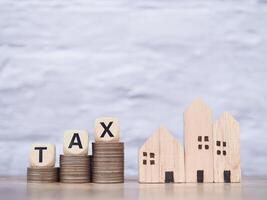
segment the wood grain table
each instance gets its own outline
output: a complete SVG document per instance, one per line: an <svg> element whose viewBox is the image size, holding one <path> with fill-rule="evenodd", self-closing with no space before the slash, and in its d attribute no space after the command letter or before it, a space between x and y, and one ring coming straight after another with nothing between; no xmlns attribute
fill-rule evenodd
<svg viewBox="0 0 267 200"><path fill-rule="evenodd" d="M182 200L193 199L191 200L200 199L210 200L231 199L235 200L244 199L253 200L262 199L267 200L267 177L245 177L241 184L163 184L140 184L134 179L127 179L124 184L67 184L59 183L45 184L27 183L25 177L0 177L0 200L21 200L25 199L34 200L62 199L71 200L98 200L137 199L143 200L171 199Z"/></svg>

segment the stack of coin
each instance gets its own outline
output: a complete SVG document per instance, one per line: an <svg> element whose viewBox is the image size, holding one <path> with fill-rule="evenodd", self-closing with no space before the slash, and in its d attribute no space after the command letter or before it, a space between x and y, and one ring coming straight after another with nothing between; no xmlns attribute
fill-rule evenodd
<svg viewBox="0 0 267 200"><path fill-rule="evenodd" d="M33 182L48 183L57 182L58 180L58 176L59 168L51 167L30 167L28 168L27 169L27 181L29 182Z"/></svg>
<svg viewBox="0 0 267 200"><path fill-rule="evenodd" d="M115 143L105 142L101 143L101 142L92 144L93 157L92 160L93 160L92 167L92 182L97 183L120 183L124 182L124 143Z"/></svg>
<svg viewBox="0 0 267 200"><path fill-rule="evenodd" d="M92 159L92 155L89 155L89 176L90 174L89 178L89 182L92 182L92 161L93 163Z"/></svg>
<svg viewBox="0 0 267 200"><path fill-rule="evenodd" d="M89 182L90 178L90 161L89 156L80 156L60 155L60 182L67 183L85 183Z"/></svg>

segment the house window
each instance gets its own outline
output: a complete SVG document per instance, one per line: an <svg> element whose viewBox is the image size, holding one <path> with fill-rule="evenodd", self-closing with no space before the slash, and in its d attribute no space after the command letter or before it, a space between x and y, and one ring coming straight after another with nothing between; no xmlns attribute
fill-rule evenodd
<svg viewBox="0 0 267 200"><path fill-rule="evenodd" d="M149 165L147 164L154 165L155 165L155 153L153 152L143 152L143 165ZM148 156L149 154L149 158Z"/></svg>
<svg viewBox="0 0 267 200"><path fill-rule="evenodd" d="M155 154L154 153L150 153L150 158L154 158L155 156Z"/></svg>
<svg viewBox="0 0 267 200"><path fill-rule="evenodd" d="M198 142L198 148L199 150L203 149L208 150L209 148L209 143L208 145L209 140L209 136L203 136L203 139L202 136L198 136L198 140L197 138Z"/></svg>
<svg viewBox="0 0 267 200"><path fill-rule="evenodd" d="M225 141L216 141L216 145L218 150L217 151L217 155L221 155L226 156L227 153L225 148L226 148L227 145Z"/></svg>

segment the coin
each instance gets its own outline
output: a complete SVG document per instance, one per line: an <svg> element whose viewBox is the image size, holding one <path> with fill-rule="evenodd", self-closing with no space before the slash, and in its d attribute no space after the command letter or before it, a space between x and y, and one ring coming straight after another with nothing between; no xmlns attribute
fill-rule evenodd
<svg viewBox="0 0 267 200"><path fill-rule="evenodd" d="M67 183L84 183L89 182L90 178L90 160L89 156L72 156L66 155L68 156L62 155L60 155L60 182Z"/></svg>
<svg viewBox="0 0 267 200"><path fill-rule="evenodd" d="M95 183L122 183L124 180L124 144L122 143L112 143L98 142L92 144L93 150L92 148L93 153L92 160L92 181Z"/></svg>
<svg viewBox="0 0 267 200"><path fill-rule="evenodd" d="M59 168L51 167L29 167L31 168L27 168L27 181L30 182L42 182L46 183L49 182L49 183L53 182L57 182L58 180L58 176Z"/></svg>

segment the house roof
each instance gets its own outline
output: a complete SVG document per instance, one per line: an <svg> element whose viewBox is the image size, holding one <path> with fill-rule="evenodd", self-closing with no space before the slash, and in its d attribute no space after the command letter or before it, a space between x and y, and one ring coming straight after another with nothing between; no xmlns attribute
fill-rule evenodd
<svg viewBox="0 0 267 200"><path fill-rule="evenodd" d="M200 111L204 111L207 112L212 113L212 111L210 107L202 100L204 99L198 98L196 99L185 109L184 114L185 115L193 113Z"/></svg>
<svg viewBox="0 0 267 200"><path fill-rule="evenodd" d="M159 128L155 130L155 131L144 143L141 147L139 151L143 149L147 143L148 143L155 138L159 138L157 139L160 140L160 137L161 139L164 134L164 138L170 138L175 141L178 145L182 146L174 136L170 133L168 129L163 126L160 126Z"/></svg>

